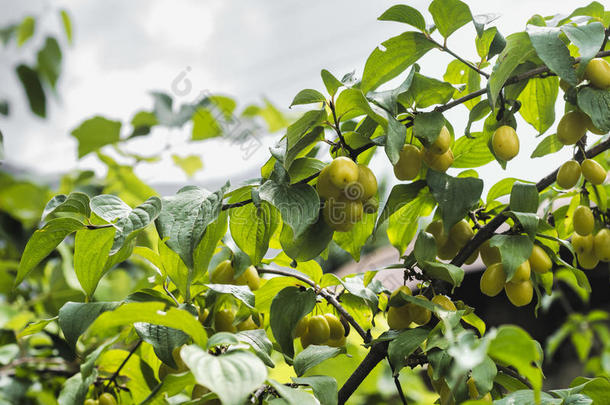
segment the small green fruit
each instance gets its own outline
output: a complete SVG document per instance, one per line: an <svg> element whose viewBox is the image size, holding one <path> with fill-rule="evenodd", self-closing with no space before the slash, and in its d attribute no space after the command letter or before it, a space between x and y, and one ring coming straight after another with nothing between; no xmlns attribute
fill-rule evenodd
<svg viewBox="0 0 610 405"><path fill-rule="evenodd" d="M494 133L492 137L492 147L495 155L499 158L505 161L509 161L519 154L519 139L514 129L509 126L505 125L498 128Z"/></svg>
<svg viewBox="0 0 610 405"><path fill-rule="evenodd" d="M570 189L574 187L578 182L581 176L582 171L579 163L575 160L571 160L564 163L560 168L557 175L556 181L558 186L564 189Z"/></svg>

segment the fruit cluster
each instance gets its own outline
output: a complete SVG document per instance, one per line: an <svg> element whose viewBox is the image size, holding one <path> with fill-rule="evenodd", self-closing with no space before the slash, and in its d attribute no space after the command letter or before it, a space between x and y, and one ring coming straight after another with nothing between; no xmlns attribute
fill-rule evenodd
<svg viewBox="0 0 610 405"><path fill-rule="evenodd" d="M306 316L299 321L295 329L295 338L300 338L301 344L304 349L311 345L325 345L333 347L341 347L345 345L346 341L346 331L342 323L338 317L331 313L327 313L323 315Z"/></svg>
<svg viewBox="0 0 610 405"><path fill-rule="evenodd" d="M414 303L406 303L399 306L390 306L387 315L387 320L388 324L391 329L399 330L408 328L411 324L415 324L419 326L427 324L431 318L431 311ZM455 304L446 296L442 295L435 295L430 301L442 307L448 311L457 311ZM413 291L407 286L401 286L393 291L390 297L390 302L401 293L411 296ZM428 298L421 294L414 296L416 298L428 301Z"/></svg>
<svg viewBox="0 0 610 405"><path fill-rule="evenodd" d="M342 156L335 159L328 165L322 169L319 175L316 188L321 199L325 200L323 211L323 216L327 224L336 231L345 232L349 231L357 222L361 221L364 213L375 213L378 208L378 202L376 197L378 186L376 177L367 166L356 163L350 159Z"/></svg>
<svg viewBox="0 0 610 405"><path fill-rule="evenodd" d="M210 275L210 282L214 284L222 284L247 285L253 291L257 290L260 286L261 281L258 272L254 266L249 266L239 277L235 278L235 270L230 260L225 260L220 263L217 266Z"/></svg>
<svg viewBox="0 0 610 405"><path fill-rule="evenodd" d="M474 236L474 233L468 221L462 219L451 227L448 233L445 230L442 220L436 220L432 222L427 226L426 231L434 237L437 248L437 255L439 259L445 260L449 260L455 257L461 248L465 246ZM466 264L472 264L476 259L478 255L477 251L466 262Z"/></svg>
<svg viewBox="0 0 610 405"><path fill-rule="evenodd" d="M109 393L104 393L100 395L98 399L88 399L84 401L84 405L117 405L117 402L113 395Z"/></svg>
<svg viewBox="0 0 610 405"><path fill-rule="evenodd" d="M425 147L422 152L417 146L410 144L404 145L399 155L399 160L393 167L396 178L400 180L412 180L417 177L421 169L423 161L429 167L440 172L444 172L453 164L454 158L453 153L450 147L452 140L451 135L447 127L443 126L437 138L429 147Z"/></svg>
<svg viewBox="0 0 610 405"><path fill-rule="evenodd" d="M574 232L571 242L574 248L579 263L581 267L588 270L593 269L598 265L599 261L610 262L610 229L604 227L594 234L594 228L595 222L593 214L589 207L581 205L576 208L573 215L573 222Z"/></svg>

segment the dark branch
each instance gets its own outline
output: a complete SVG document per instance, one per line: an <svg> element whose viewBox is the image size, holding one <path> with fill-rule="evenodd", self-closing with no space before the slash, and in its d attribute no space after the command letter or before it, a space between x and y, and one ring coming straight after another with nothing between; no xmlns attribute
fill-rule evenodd
<svg viewBox="0 0 610 405"><path fill-rule="evenodd" d="M478 74L484 76L487 80L491 76L477 67L471 63L462 58L451 50L444 44L439 43L432 38L428 36L428 40L433 43L441 50L448 53L471 69L478 73Z"/></svg>
<svg viewBox="0 0 610 405"><path fill-rule="evenodd" d="M143 342L143 341L144 340L140 339L138 341L130 351L126 357L116 370L108 380L106 385L106 389L108 389L112 383L116 383L116 379L118 378L119 374L122 369L126 364L130 358L135 352Z"/></svg>
<svg viewBox="0 0 610 405"><path fill-rule="evenodd" d="M355 391L381 360L385 358L387 354L387 349L389 342L381 342L373 345L368 353L363 360L341 388L338 393L338 404L341 405L345 404L346 402Z"/></svg>

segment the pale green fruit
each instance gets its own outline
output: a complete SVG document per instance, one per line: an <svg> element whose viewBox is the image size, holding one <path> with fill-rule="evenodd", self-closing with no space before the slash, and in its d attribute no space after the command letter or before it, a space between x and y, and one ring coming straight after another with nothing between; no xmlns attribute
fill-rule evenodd
<svg viewBox="0 0 610 405"><path fill-rule="evenodd" d="M449 148L450 148L452 139L449 131L446 126L443 126L436 140L432 143L428 149L433 153L440 155L446 153Z"/></svg>
<svg viewBox="0 0 610 405"><path fill-rule="evenodd" d="M436 243L438 247L442 246L448 241L449 235L445 233L444 226L442 220L435 220L429 224L426 228L426 232L432 234L435 239Z"/></svg>
<svg viewBox="0 0 610 405"><path fill-rule="evenodd" d="M412 320L411 309L409 305L402 305L404 306L398 307L391 306L388 311L387 316L387 320L388 324L391 329L399 330L407 328L411 324Z"/></svg>
<svg viewBox="0 0 610 405"><path fill-rule="evenodd" d="M441 172L445 172L452 165L454 160L454 156L452 150L448 149L444 154L436 154L425 148L423 155L423 159L426 164L432 169Z"/></svg>
<svg viewBox="0 0 610 405"><path fill-rule="evenodd" d="M358 165L350 159L346 157L338 157L331 162L328 166L328 173L331 184L342 190L346 188L349 184L358 181L359 172Z"/></svg>
<svg viewBox="0 0 610 405"><path fill-rule="evenodd" d="M316 189L319 195L322 199L337 198L342 194L342 190L336 187L331 183L329 175L329 166L325 166L321 171L319 175L317 180Z"/></svg>
<svg viewBox="0 0 610 405"><path fill-rule="evenodd" d="M585 69L585 78L590 81L593 86L602 89L606 89L610 87L610 64L602 58L594 58L587 65Z"/></svg>
<svg viewBox="0 0 610 405"><path fill-rule="evenodd" d="M530 280L520 282L516 283L510 282L506 283L505 287L505 291L510 302L515 306L519 307L524 306L528 304L532 301L533 295L533 286Z"/></svg>
<svg viewBox="0 0 610 405"><path fill-rule="evenodd" d="M499 158L505 161L509 161L519 154L519 139L514 129L509 126L505 125L498 128L494 133L492 137L492 147L495 155Z"/></svg>
<svg viewBox="0 0 610 405"><path fill-rule="evenodd" d="M516 270L511 280L510 281L515 283L525 281L530 279L531 271L530 262L527 260L521 264Z"/></svg>
<svg viewBox="0 0 610 405"><path fill-rule="evenodd" d="M326 319L323 315L314 315L309 319L308 326L307 334L310 339L312 344L317 345L325 343L329 339L330 335L330 328L328 323Z"/></svg>
<svg viewBox="0 0 610 405"><path fill-rule="evenodd" d="M237 330L233 323L235 316L234 312L228 309L224 309L217 312L214 319L215 321L214 325L217 332L222 332L220 331L235 333Z"/></svg>
<svg viewBox="0 0 610 405"><path fill-rule="evenodd" d="M330 313L326 313L324 316L328 323L330 331L330 335L329 340L340 340L344 336L345 330L341 322L338 317Z"/></svg>
<svg viewBox="0 0 610 405"><path fill-rule="evenodd" d="M399 155L399 160L393 168L396 178L400 180L412 180L417 177L421 169L423 156L421 150L415 146L410 144L404 145Z"/></svg>
<svg viewBox="0 0 610 405"><path fill-rule="evenodd" d="M585 134L587 130L587 115L579 111L570 111L561 118L557 127L557 137L560 142L565 145L572 145L579 141Z"/></svg>
<svg viewBox="0 0 610 405"><path fill-rule="evenodd" d="M552 269L552 262L549 256L542 247L538 245L534 245L532 252L528 260L533 271L539 274L545 273Z"/></svg>
<svg viewBox="0 0 610 405"><path fill-rule="evenodd" d="M469 241L474 237L474 232L471 227L467 220L462 219L451 227L449 234L449 238L460 248L462 247Z"/></svg>
<svg viewBox="0 0 610 405"><path fill-rule="evenodd" d="M588 206L583 206L581 205L576 208L573 215L573 223L574 231L581 236L585 236L592 233L594 226L595 222L593 214L591 210Z"/></svg>
<svg viewBox="0 0 610 405"><path fill-rule="evenodd" d="M600 185L604 183L607 174L605 169L597 162L591 159L585 159L581 164L582 169L582 173L586 180L595 185Z"/></svg>
<svg viewBox="0 0 610 405"><path fill-rule="evenodd" d="M594 252L583 252L585 253L577 254L578 262L581 268L585 269L586 270L591 270L595 268L596 268L599 263L599 259L595 254Z"/></svg>
<svg viewBox="0 0 610 405"><path fill-rule="evenodd" d="M480 289L483 294L493 297L497 295L501 292L505 285L506 281L506 275L504 271L501 263L495 263L488 267L484 272L480 280Z"/></svg>
<svg viewBox="0 0 610 405"><path fill-rule="evenodd" d="M574 187L578 182L581 176L582 171L579 163L575 160L571 160L564 163L560 168L557 175L556 181L558 186L564 189L569 189Z"/></svg>
<svg viewBox="0 0 610 405"><path fill-rule="evenodd" d="M571 242L574 249L577 254L580 254L592 252L594 247L594 236L592 233L585 236L582 236L575 233L572 237Z"/></svg>
<svg viewBox="0 0 610 405"><path fill-rule="evenodd" d="M457 311L457 309L455 305L451 300L450 298L444 295L436 295L432 298L431 302L435 303L443 308L448 311Z"/></svg>
<svg viewBox="0 0 610 405"><path fill-rule="evenodd" d="M604 228L597 232L594 239L594 252L596 257L601 261L607 262L610 261L610 229Z"/></svg>
<svg viewBox="0 0 610 405"><path fill-rule="evenodd" d="M501 254L499 248L495 246L494 247L490 246L490 241L488 240L481 245L480 252L481 257L485 265L488 266L501 262Z"/></svg>

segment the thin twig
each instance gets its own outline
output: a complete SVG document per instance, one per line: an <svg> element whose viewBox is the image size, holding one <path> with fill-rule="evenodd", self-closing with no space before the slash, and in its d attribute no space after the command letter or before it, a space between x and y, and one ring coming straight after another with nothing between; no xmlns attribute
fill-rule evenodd
<svg viewBox="0 0 610 405"><path fill-rule="evenodd" d="M462 58L451 50L444 44L440 44L431 37L426 38L431 42L435 44L438 48L447 53L448 53L474 71L483 76L487 79L489 79L490 75L480 69L476 66Z"/></svg>
<svg viewBox="0 0 610 405"><path fill-rule="evenodd" d="M142 343L143 341L144 340L140 339L138 341L130 351L126 357L117 369L108 380L105 388L106 390L110 387L111 383L115 383L116 385L116 379L118 378L119 374L122 369L126 364L130 358L132 356Z"/></svg>
<svg viewBox="0 0 610 405"><path fill-rule="evenodd" d="M499 371L512 377L518 380L528 387L529 389L533 389L532 385L531 384L526 378L522 377L519 373L508 367L497 364L498 365L496 365Z"/></svg>

